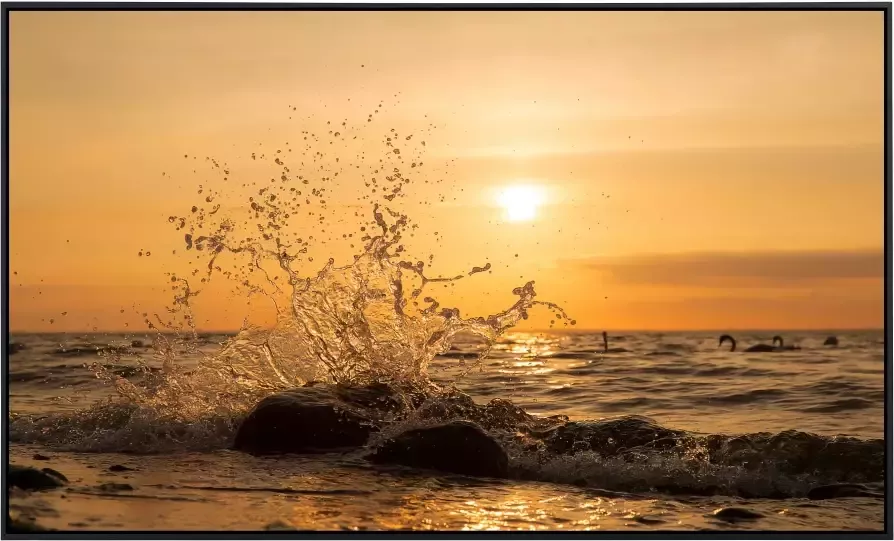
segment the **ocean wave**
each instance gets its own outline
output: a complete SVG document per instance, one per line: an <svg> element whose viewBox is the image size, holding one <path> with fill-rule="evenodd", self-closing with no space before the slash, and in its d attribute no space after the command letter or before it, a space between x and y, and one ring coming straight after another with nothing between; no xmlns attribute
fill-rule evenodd
<svg viewBox="0 0 894 541"><path fill-rule="evenodd" d="M770 401L783 397L787 394L786 390L780 389L752 389L745 392L705 397L698 400L700 403L708 405L713 404L747 404Z"/></svg>
<svg viewBox="0 0 894 541"><path fill-rule="evenodd" d="M876 406L872 401L860 398L850 398L837 400L830 403L805 408L802 410L806 412L835 413L844 411L868 409Z"/></svg>
<svg viewBox="0 0 894 541"><path fill-rule="evenodd" d="M564 416L536 417L506 400L494 400L482 406L456 390L412 395L398 403L407 405L404 412L381 425L381 435L374 434L364 449L371 450L382 438L407 429L460 419L478 423L503 445L509 453L511 477L620 491L775 498L800 497L816 486L845 482L860 483L881 481L884 474L884 441L824 436L792 430L778 433L726 434L699 434L663 426L653 419L634 415L591 421L570 421ZM150 454L231 449L236 433L248 410L221 411L190 418L112 399L79 412L38 416L16 416L10 419L10 441L17 443L38 443L54 449L85 452L117 452ZM380 401L370 394L334 391L334 397L352 408L377 408ZM363 397L363 404L351 402Z"/></svg>

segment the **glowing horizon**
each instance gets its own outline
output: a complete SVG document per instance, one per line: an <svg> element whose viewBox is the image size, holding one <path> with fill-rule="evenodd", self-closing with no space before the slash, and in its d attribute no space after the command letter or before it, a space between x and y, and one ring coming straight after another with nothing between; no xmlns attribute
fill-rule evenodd
<svg viewBox="0 0 894 541"><path fill-rule="evenodd" d="M578 322L576 329L713 330L881 328L883 321L883 14L864 12L295 12L278 13L176 12L11 12L10 17L10 171L9 202L10 326L13 331L145 330L141 313L161 313L172 298L165 272L183 272L189 253L167 220L223 181L209 172L205 156L228 162L230 182L253 194L270 175L250 153L275 152L287 140L296 152L306 129L322 135L343 121L368 135L345 141L345 155L377 158L391 129L426 139L425 152L405 189L418 230L406 240L408 253L421 260L433 254L432 274L451 277L490 262L493 269L438 292L445 306L460 306L464 315L488 315L512 300L511 289L534 279L539 299L560 303ZM319 248L315 261L350 261L361 236L349 221L372 210L357 194L369 180L343 176L327 192L328 236L355 235ZM236 329L246 315L269 323L271 307L214 283L196 300L199 328ZM313 234L323 228L314 216L296 218L296 226ZM223 213L243 213L242 201L221 201ZM382 57L367 47L372 41L402 54ZM523 329L545 328L544 316L534 313Z"/></svg>

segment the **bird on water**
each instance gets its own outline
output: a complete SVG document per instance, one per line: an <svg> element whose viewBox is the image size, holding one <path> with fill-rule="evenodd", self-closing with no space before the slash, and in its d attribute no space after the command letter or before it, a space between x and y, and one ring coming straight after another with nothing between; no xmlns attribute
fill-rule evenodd
<svg viewBox="0 0 894 541"><path fill-rule="evenodd" d="M774 345L762 344L756 344L745 349L744 352L771 352L780 351ZM720 338L718 347L723 345L727 341L731 343L730 352L736 351L737 342L731 335L725 334L719 337Z"/></svg>
<svg viewBox="0 0 894 541"><path fill-rule="evenodd" d="M625 353L629 350L622 348L608 348L608 339L607 332L603 331L602 334L603 339L604 347L603 353Z"/></svg>
<svg viewBox="0 0 894 541"><path fill-rule="evenodd" d="M772 341L774 346L775 346L777 342L779 343L778 350L788 351L798 350L802 349L797 345L793 345L785 346L784 342L782 337L778 335L774 336Z"/></svg>

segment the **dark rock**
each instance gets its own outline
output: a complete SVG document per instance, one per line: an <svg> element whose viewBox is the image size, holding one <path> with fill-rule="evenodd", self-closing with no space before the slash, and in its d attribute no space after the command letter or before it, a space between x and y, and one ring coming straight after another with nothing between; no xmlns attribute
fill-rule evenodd
<svg viewBox="0 0 894 541"><path fill-rule="evenodd" d="M833 336L828 336L825 340L823 345L828 346L837 346L839 345L839 341L837 337Z"/></svg>
<svg viewBox="0 0 894 541"><path fill-rule="evenodd" d="M18 534L27 534L36 532L51 531L39 525L30 517L22 517L14 518L8 514L8 519L6 531L7 533Z"/></svg>
<svg viewBox="0 0 894 541"><path fill-rule="evenodd" d="M55 477L65 483L69 482L66 476L56 470L49 468L42 468L41 470L42 472Z"/></svg>
<svg viewBox="0 0 894 541"><path fill-rule="evenodd" d="M721 520L732 522L743 520L756 520L765 516L762 514L745 508L733 507L729 507L725 508L721 508L714 511L713 516Z"/></svg>
<svg viewBox="0 0 894 541"><path fill-rule="evenodd" d="M8 355L12 355L22 351L27 348L24 344L16 342L9 342L6 349Z"/></svg>
<svg viewBox="0 0 894 541"><path fill-rule="evenodd" d="M457 391L450 392L431 397L421 404L415 413L419 419L427 420L434 419L443 421L454 420L473 420L477 415L477 406L472 398L465 394Z"/></svg>
<svg viewBox="0 0 894 541"><path fill-rule="evenodd" d="M99 489L103 491L113 492L116 491L131 491L135 489L129 484L123 483L105 483L98 486Z"/></svg>
<svg viewBox="0 0 894 541"><path fill-rule="evenodd" d="M56 488L63 486L66 482L61 474L53 474L33 468L13 465L9 465L6 479L8 487L17 487L24 490L44 490Z"/></svg>
<svg viewBox="0 0 894 541"><path fill-rule="evenodd" d="M116 464L109 467L108 470L112 472L119 472L134 471L134 468L131 468L123 465L117 464Z"/></svg>
<svg viewBox="0 0 894 541"><path fill-rule="evenodd" d="M234 443L234 449L260 455L266 454L323 452L342 448L363 446L368 439L370 434L378 429L376 419L381 416L379 412L354 404L347 403L340 399L330 386L322 385L299 388L273 395L262 400L239 426ZM362 399L353 394L352 399L368 401L371 397L365 394ZM350 393L342 391L343 396Z"/></svg>
<svg viewBox="0 0 894 541"><path fill-rule="evenodd" d="M38 454L34 454L32 458L35 460L44 461L50 460L50 457L37 453Z"/></svg>
<svg viewBox="0 0 894 541"><path fill-rule="evenodd" d="M488 430L515 430L534 421L534 417L509 401L501 399L494 399L483 408L479 407L475 413L473 420Z"/></svg>
<svg viewBox="0 0 894 541"><path fill-rule="evenodd" d="M807 497L812 500L819 500L849 497L877 497L878 494L869 490L866 486L859 484L853 484L844 483L840 484L825 485L813 488L807 493Z"/></svg>
<svg viewBox="0 0 894 541"><path fill-rule="evenodd" d="M553 418L537 418L529 414L520 407L507 400L501 399L494 399L485 406L476 404L472 398L461 392L455 390L448 393L431 396L423 403L415 413L419 419L428 420L436 419L440 421L461 420L468 420L488 430L521 431L543 430L554 427L563 421Z"/></svg>
<svg viewBox="0 0 894 541"><path fill-rule="evenodd" d="M375 383L370 385L361 387L357 386L328 386L324 387L334 394L337 399L347 404L364 409L378 417L384 414L400 414L410 409L412 405L408 398L399 390L385 383Z"/></svg>
<svg viewBox="0 0 894 541"><path fill-rule="evenodd" d="M467 421L454 421L449 423L426 428L412 429L386 441L367 458L372 462L394 464L442 471L466 475L504 478L508 477L508 455L498 442L477 425Z"/></svg>

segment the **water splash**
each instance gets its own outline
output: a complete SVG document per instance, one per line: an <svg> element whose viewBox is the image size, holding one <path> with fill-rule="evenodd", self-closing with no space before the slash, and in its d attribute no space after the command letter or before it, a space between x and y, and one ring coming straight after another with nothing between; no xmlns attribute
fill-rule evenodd
<svg viewBox="0 0 894 541"><path fill-rule="evenodd" d="M206 156L204 163L220 180L215 184L200 183L197 193L201 198L184 216L171 215L168 220L183 237L185 251L195 255L195 265L187 276L168 273L174 298L166 316L143 314L146 326L158 332L153 346L161 371L144 365L142 380L135 382L107 372L99 362L93 367L97 376L114 384L118 396L72 416L46 418L30 426L23 422L15 426L48 441L79 447L90 441L125 442L129 449L158 450L186 445L215 445L228 436L244 414L264 396L313 381L358 385L386 382L406 387L424 385L433 390L426 371L433 357L448 350L458 334L474 334L486 344L465 371L477 367L499 337L539 306L549 308L564 325L575 324L557 304L537 300L533 280L512 290L517 300L506 309L484 317L463 317L458 307L444 307L428 289L490 271L490 262L453 277L429 277L424 260L409 258L403 238L415 235L418 227L399 203L410 199L405 188L415 180L435 184L423 171L424 138L390 129L384 137L377 159L355 141L369 141L368 127L353 128L345 121L322 136L309 130L301 131L303 150L285 143L273 152L252 152L251 160L265 162L273 169L269 182L234 182L237 170L222 160ZM268 298L276 309L276 323L267 329L246 325L212 354L201 352L192 301L212 281L222 278L248 295ZM339 242L355 249L355 234L363 244L351 263L338 267L331 255L321 269L313 271L315 249L324 253ZM333 196L347 192L372 211L369 221L355 210L353 227L344 220L344 207L330 207ZM221 206L239 199L246 196L245 205ZM182 359L199 358L195 365L183 364ZM337 222L344 233L338 239ZM356 192L360 184L369 192Z"/></svg>
<svg viewBox="0 0 894 541"><path fill-rule="evenodd" d="M405 188L414 182L430 182L422 171L425 138L391 129L380 137L382 145L377 159L352 142L371 138L368 126L352 127L346 120L338 124L326 123L327 136L302 130L303 150L294 158L279 148L270 158L274 171L268 185L253 191L246 202L247 218L240 224L233 214L220 214L220 199L227 194L199 187L211 209L196 204L186 216L168 218L184 235L186 249L204 252L202 285L219 275L271 300L276 309L276 323L271 329L246 328L200 365L200 371L210 371L242 386L272 390L315 381L355 384L426 381L426 367L436 355L448 350L453 339L460 333L476 334L487 342L479 361L501 334L527 316L530 309L539 305L551 309L566 325L575 323L557 305L536 300L533 281L512 290L518 300L507 309L486 317L462 318L459 308L442 307L428 288L433 284L447 284L490 269L490 263L454 277L428 277L425 261L409 259L403 240L418 228L407 212L393 206L409 196ZM333 257L314 275L302 275L302 268L314 264L310 251L316 241L327 248L339 239L330 226L328 238L321 238L340 209L328 207L327 199L346 189L354 192L362 183L369 193L354 193L356 200L371 209L371 220L364 222L358 211L354 232L342 233L341 239L352 247L355 232L365 245L349 265L336 266ZM171 313L180 313L194 335L195 331L189 300L201 292L190 288L188 279L172 275L171 280L181 286ZM320 225L317 238L290 223L302 214ZM226 269L219 262L225 254L242 257L243 264ZM230 177L229 166L209 157L213 168ZM265 159L266 154L252 153L252 160Z"/></svg>

